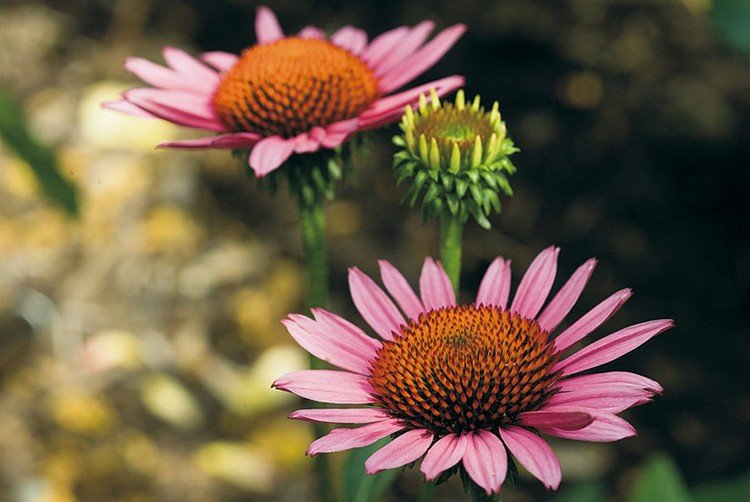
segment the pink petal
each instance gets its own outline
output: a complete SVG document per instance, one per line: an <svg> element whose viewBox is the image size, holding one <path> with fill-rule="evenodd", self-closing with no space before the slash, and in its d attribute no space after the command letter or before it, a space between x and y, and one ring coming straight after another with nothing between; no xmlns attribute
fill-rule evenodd
<svg viewBox="0 0 750 502"><path fill-rule="evenodd" d="M391 418L386 412L378 408L357 408L335 409L327 409L319 408L317 409L305 409L292 412L288 418L317 422L358 424L379 422Z"/></svg>
<svg viewBox="0 0 750 502"><path fill-rule="evenodd" d="M361 344L366 344L372 346L375 351L383 345L379 341L368 335L362 330L342 317L319 308L313 308L311 310L316 320L321 326L330 331L341 334L341 336L353 337L359 340Z"/></svg>
<svg viewBox="0 0 750 502"><path fill-rule="evenodd" d="M408 319L417 319L419 315L426 311L421 301L402 274L389 262L385 260L379 260L379 264L382 280L388 292L397 302Z"/></svg>
<svg viewBox="0 0 750 502"><path fill-rule="evenodd" d="M111 110L139 117L155 119L160 118L150 113L138 106L125 100L121 100L117 101L111 101L102 103L102 108Z"/></svg>
<svg viewBox="0 0 750 502"><path fill-rule="evenodd" d="M249 164L255 173L256 177L261 178L280 167L292 154L294 150L294 141L285 139L278 135L274 135L265 138L258 142L253 148L249 157Z"/></svg>
<svg viewBox="0 0 750 502"><path fill-rule="evenodd" d="M545 405L544 410L554 410L560 407L569 408L593 409L615 413L619 413L629 408L651 401L654 393L650 391L630 386L610 386L603 387L584 387L579 389L558 392L549 399Z"/></svg>
<svg viewBox="0 0 750 502"><path fill-rule="evenodd" d="M377 350L380 346L379 342L363 334L361 336L350 331L341 329L331 330L329 326L315 321L304 316L292 314L282 322L292 336L300 346L315 356L337 367L367 376L370 372L370 361L375 358Z"/></svg>
<svg viewBox="0 0 750 502"><path fill-rule="evenodd" d="M373 103L371 106L360 115L360 127L362 130L375 128L399 120L403 114L405 105L417 106L419 95L428 93L433 88L438 96L442 96L460 87L464 84L465 79L460 76L452 76L424 84L420 86L396 94L381 98Z"/></svg>
<svg viewBox="0 0 750 502"><path fill-rule="evenodd" d="M519 284L511 306L511 311L518 313L520 316L533 319L537 314L546 300L555 278L559 248L551 246L540 253L533 261Z"/></svg>
<svg viewBox="0 0 750 502"><path fill-rule="evenodd" d="M205 62L222 72L225 72L235 65L239 58L237 55L222 51L212 51L201 54L201 59Z"/></svg>
<svg viewBox="0 0 750 502"><path fill-rule="evenodd" d="M342 144L350 135L358 130L358 119L355 118L337 122L329 125L324 128L324 135L320 140L321 145L326 148L332 149Z"/></svg>
<svg viewBox="0 0 750 502"><path fill-rule="evenodd" d="M269 44L284 37L284 34L274 13L267 7L263 6L259 6L256 15L255 24L256 38L259 44Z"/></svg>
<svg viewBox="0 0 750 502"><path fill-rule="evenodd" d="M601 325L620 309L623 304L633 295L631 289L624 289L615 293L599 304L561 333L555 339L556 352L562 352L585 337L596 329Z"/></svg>
<svg viewBox="0 0 750 502"><path fill-rule="evenodd" d="M324 130L322 128L316 127L309 133L301 133L294 137L287 140L292 142L294 146L294 153L310 153L318 150L320 146L320 141L313 136L320 137L320 132ZM313 134L314 131L317 134Z"/></svg>
<svg viewBox="0 0 750 502"><path fill-rule="evenodd" d="M127 90L122 96L127 100L155 116L174 123L180 125L210 130L218 132L226 132L226 127L218 121L208 103L192 94L179 91L173 91L145 88Z"/></svg>
<svg viewBox="0 0 750 502"><path fill-rule="evenodd" d="M656 320L642 323L622 329L597 341L556 364L552 372L563 370L565 375L570 375L605 364L633 350L658 334L674 326L674 321L667 319L665 320Z"/></svg>
<svg viewBox="0 0 750 502"><path fill-rule="evenodd" d="M538 479L549 489L556 490L559 486L562 474L559 461L548 443L532 432L521 427L513 426L499 429L500 435L506 446L513 456L533 475Z"/></svg>
<svg viewBox="0 0 750 502"><path fill-rule="evenodd" d="M468 435L457 435L451 433L438 440L429 450L425 456L420 469L424 474L427 481L431 481L437 478L441 473L457 464L461 459L465 453Z"/></svg>
<svg viewBox="0 0 750 502"><path fill-rule="evenodd" d="M551 427L567 430L578 430L590 424L593 420L592 416L588 413L575 408L570 408L564 409L560 408L552 411L543 410L519 413L518 418L518 424L524 426L536 428L543 431Z"/></svg>
<svg viewBox="0 0 750 502"><path fill-rule="evenodd" d="M441 307L456 306L456 299L454 291L450 281L441 264L429 257L425 259L420 277L420 292L424 306L426 310L435 310Z"/></svg>
<svg viewBox="0 0 750 502"><path fill-rule="evenodd" d="M458 24L444 30L429 42L380 76L380 88L382 92L389 92L399 88L422 74L440 60L444 55L456 42L466 30L465 25Z"/></svg>
<svg viewBox="0 0 750 502"><path fill-rule="evenodd" d="M365 465L365 469L366 473L372 475L387 469L397 468L415 461L425 453L432 443L434 435L426 429L418 429L408 431L392 440L392 441L377 451L366 460Z"/></svg>
<svg viewBox="0 0 750 502"><path fill-rule="evenodd" d="M324 39L326 38L325 34L322 30L317 27L313 26L305 26L298 34L298 38L313 39Z"/></svg>
<svg viewBox="0 0 750 502"><path fill-rule="evenodd" d="M358 55L367 46L367 35L363 30L349 26L344 26L334 33L331 40L334 44L347 50L353 54Z"/></svg>
<svg viewBox="0 0 750 502"><path fill-rule="evenodd" d="M261 139L261 135L254 133L227 133L215 136L184 140L168 141L160 143L157 147L162 148L191 149L204 149L208 148L231 149L243 149L251 146Z"/></svg>
<svg viewBox="0 0 750 502"><path fill-rule="evenodd" d="M564 318L568 314L579 298L597 263L596 259L590 259L580 266L545 308L537 319L537 321L543 329L549 332L555 329Z"/></svg>
<svg viewBox="0 0 750 502"><path fill-rule="evenodd" d="M590 411L594 418L593 422L587 426L578 430L566 430L553 428L545 429L545 433L562 438L593 442L610 442L637 435L636 430L625 420L611 413Z"/></svg>
<svg viewBox="0 0 750 502"><path fill-rule="evenodd" d="M182 50L174 47L164 47L162 53L167 64L178 73L182 74L184 78L190 79L194 83L198 84L202 82L202 88L207 92L212 92L220 82L220 77L216 72L208 67L199 60Z"/></svg>
<svg viewBox="0 0 750 502"><path fill-rule="evenodd" d="M376 285L374 281L357 268L349 268L349 285L352 298L357 309L365 320L383 339L392 340L394 332L400 332L402 326L405 322L398 309L383 291Z"/></svg>
<svg viewBox="0 0 750 502"><path fill-rule="evenodd" d="M566 378L559 380L556 386L563 391L571 391L584 388L605 388L609 386L617 387L626 386L632 387L649 391L655 394L662 394L663 388L657 382L641 375L629 372L617 371L598 373L577 376Z"/></svg>
<svg viewBox="0 0 750 502"><path fill-rule="evenodd" d="M371 444L378 440L405 428L400 421L393 419L389 419L357 428L341 428L332 430L329 434L318 439L311 444L306 453L312 456L322 453L328 453L366 446Z"/></svg>
<svg viewBox="0 0 750 502"><path fill-rule="evenodd" d="M338 404L366 404L374 402L372 394L372 388L368 382L367 377L349 372L329 370L303 370L289 373L279 378L271 386L314 401Z"/></svg>
<svg viewBox="0 0 750 502"><path fill-rule="evenodd" d="M474 482L485 490L487 494L498 493L507 473L507 453L505 447L499 438L486 430L480 430L475 433L468 435L466 449L462 460L464 468Z"/></svg>
<svg viewBox="0 0 750 502"><path fill-rule="evenodd" d="M199 95L204 95L212 93L215 89L215 84L209 81L193 78L188 78L184 75L167 68L142 58L134 57L126 58L124 68L134 74L143 81L156 87L163 88L169 90L178 90Z"/></svg>
<svg viewBox="0 0 750 502"><path fill-rule="evenodd" d="M412 55L424 42L435 26L433 22L429 21L423 21L416 26L403 33L401 37L378 59L374 59L370 62L374 70L376 76L380 77ZM377 39L372 42L374 46Z"/></svg>
<svg viewBox="0 0 750 502"><path fill-rule="evenodd" d="M361 57L372 69L377 70L382 60L397 51L392 50L403 38L410 30L405 27L399 27L383 33L375 38L364 51Z"/></svg>
<svg viewBox="0 0 750 502"><path fill-rule="evenodd" d="M475 303L475 305L496 306L502 309L506 308L510 289L511 275L510 260L505 261L502 257L497 257L489 266L481 282Z"/></svg>

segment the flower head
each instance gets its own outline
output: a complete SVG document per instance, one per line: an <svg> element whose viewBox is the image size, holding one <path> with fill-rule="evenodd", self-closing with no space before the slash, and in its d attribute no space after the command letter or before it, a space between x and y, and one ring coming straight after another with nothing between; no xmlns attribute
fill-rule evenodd
<svg viewBox="0 0 750 502"><path fill-rule="evenodd" d="M195 58L177 48L164 48L165 67L140 58L127 58L125 68L153 86L125 91L122 100L104 104L109 108L134 115L164 119L179 125L212 131L218 135L191 140L163 142L160 147L252 149L248 163L259 178L276 169L294 153L308 153L338 147L356 132L374 128L398 120L404 106L416 103L419 94L433 88L440 96L461 86L464 77L452 76L394 94L397 90L429 69L452 47L465 30L463 25L452 26L425 43L435 24L426 21L412 28L400 27L382 34L369 43L363 30L348 26L341 28L329 39L316 27L307 27L295 36L285 36L271 10L260 6L256 18L257 44L247 49L239 56L223 52L209 52Z"/></svg>
<svg viewBox="0 0 750 502"><path fill-rule="evenodd" d="M292 313L283 323L301 347L342 370L307 370L284 375L273 386L315 401L361 407L297 410L290 418L345 424L366 424L353 428L339 428L312 443L307 452L311 455L365 446L391 435L394 439L369 458L364 466L369 474L409 464L424 456L420 469L428 481L455 472L458 466L489 494L498 492L506 477L509 453L550 489L558 488L562 472L555 454L540 434L593 442L614 441L637 434L632 426L616 414L649 401L663 389L652 380L636 374L618 371L580 375L624 355L674 325L672 320L655 320L626 327L566 356L567 351L599 327L622 306L632 293L627 289L618 291L558 334L557 329L577 301L597 262L588 259L547 303L555 277L559 248L549 247L537 256L521 280L510 303L510 262L498 257L487 269L474 304L458 305L451 284L439 263L427 258L420 275L418 296L397 269L385 260L379 263L385 291L357 268L350 269L349 280L352 298L360 314L380 338L372 337L345 319L321 309L313 309L314 319Z"/></svg>
<svg viewBox="0 0 750 502"><path fill-rule="evenodd" d="M425 95L421 95L417 112L407 105L400 124L403 134L394 138L394 142L403 149L394 156L395 173L399 183L412 178L412 184L404 197L413 205L420 194L424 193L423 220L436 217L445 211L465 222L471 214L482 227L490 228L488 217L492 210L499 212L501 208L498 192L502 190L507 195L513 195L506 176L516 171L508 156L517 151L509 137L496 100L489 112L483 107L479 95L470 103L466 102L464 92L460 89L454 103L441 102L437 93L431 91L429 101Z"/></svg>

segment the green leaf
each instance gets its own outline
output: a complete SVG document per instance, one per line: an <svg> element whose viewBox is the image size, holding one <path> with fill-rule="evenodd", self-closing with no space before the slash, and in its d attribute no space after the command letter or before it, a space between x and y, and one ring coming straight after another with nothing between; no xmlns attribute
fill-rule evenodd
<svg viewBox="0 0 750 502"><path fill-rule="evenodd" d="M364 463L366 459L376 451L384 446L390 441L386 438L379 441L367 447L352 450L343 468L344 502L375 502L392 483L398 474L398 470L387 470L371 476L365 475Z"/></svg>
<svg viewBox="0 0 750 502"><path fill-rule="evenodd" d="M31 134L27 127L25 119L21 110L8 93L0 89L0 139L6 144L20 157L29 164L43 191L48 196L73 216L77 216L79 212L77 187L60 174L54 152L37 141Z"/></svg>
<svg viewBox="0 0 750 502"><path fill-rule="evenodd" d="M650 502L654 501L665 502L684 502L692 500L690 496L674 461L666 455L659 454L652 457L644 464L640 473L636 479L631 493L627 500L629 502Z"/></svg>
<svg viewBox="0 0 750 502"><path fill-rule="evenodd" d="M747 500L750 499L750 473L733 480L714 483L697 487L692 492L692 498L693 502L737 501Z"/></svg>
<svg viewBox="0 0 750 502"><path fill-rule="evenodd" d="M580 483L571 487L563 489L560 494L552 498L552 502L599 502L611 499L610 498L603 483L598 481L590 482Z"/></svg>
<svg viewBox="0 0 750 502"><path fill-rule="evenodd" d="M747 53L750 52L750 1L746 0L713 0L711 11L711 18L717 30L725 40L736 48L741 50Z"/></svg>

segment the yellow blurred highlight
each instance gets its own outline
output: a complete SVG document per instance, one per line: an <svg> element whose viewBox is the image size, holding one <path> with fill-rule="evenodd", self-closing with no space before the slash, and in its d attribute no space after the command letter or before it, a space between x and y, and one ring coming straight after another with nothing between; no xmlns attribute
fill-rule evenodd
<svg viewBox="0 0 750 502"><path fill-rule="evenodd" d="M102 331L93 335L84 343L81 356L85 368L93 373L103 372L118 369L131 370L141 366L141 346L135 334L125 330L114 329Z"/></svg>
<svg viewBox="0 0 750 502"><path fill-rule="evenodd" d="M152 210L143 223L143 234L145 251L149 253L158 253L186 255L193 255L205 238L205 230L186 212L178 207L171 205L162 205Z"/></svg>
<svg viewBox="0 0 750 502"><path fill-rule="evenodd" d="M286 415L274 417L273 421L265 422L255 429L250 438L251 442L263 450L265 456L271 459L277 467L286 472L307 468L310 464L310 459L304 453L313 439L309 423L287 419Z"/></svg>
<svg viewBox="0 0 750 502"><path fill-rule="evenodd" d="M145 378L141 387L141 398L145 407L155 416L176 427L186 430L195 429L203 423L203 414L200 405L185 386L175 378L164 374L155 374Z"/></svg>
<svg viewBox="0 0 750 502"><path fill-rule="evenodd" d="M9 152L2 160L3 167L0 171L0 183L4 191L8 191L12 195L24 200L37 200L39 193L38 183L29 164Z"/></svg>
<svg viewBox="0 0 750 502"><path fill-rule="evenodd" d="M599 76L592 72L586 71L574 74L568 77L565 81L562 88L562 99L568 105L576 108L587 109L595 108L601 102L604 92L603 82Z"/></svg>
<svg viewBox="0 0 750 502"><path fill-rule="evenodd" d="M329 204L326 212L328 232L333 236L345 236L353 233L360 229L362 222L361 212L359 206L349 201L334 201Z"/></svg>
<svg viewBox="0 0 750 502"><path fill-rule="evenodd" d="M104 433L110 430L116 420L113 410L102 400L85 392L81 389L65 389L51 396L49 404L53 418L61 427L74 432L98 434Z"/></svg>
<svg viewBox="0 0 750 502"><path fill-rule="evenodd" d="M195 461L200 469L231 484L243 489L266 493L272 490L276 473L263 451L250 445L239 443L216 441L203 446L195 455Z"/></svg>

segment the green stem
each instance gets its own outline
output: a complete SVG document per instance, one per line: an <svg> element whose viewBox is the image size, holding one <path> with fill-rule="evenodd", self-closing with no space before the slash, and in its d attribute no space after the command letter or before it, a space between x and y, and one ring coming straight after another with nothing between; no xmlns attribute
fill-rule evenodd
<svg viewBox="0 0 750 502"><path fill-rule="evenodd" d="M322 198L317 198L313 203L305 203L300 197L298 201L300 214L300 223L307 278L307 307L324 307L327 301L328 291L328 261L326 252L324 202ZM337 498L335 494L328 455L316 455L313 460L318 482L318 491L321 502L335 502ZM328 433L326 426L320 423L312 423L315 438L319 438ZM322 369L326 367L325 363L310 354L309 362L311 369Z"/></svg>
<svg viewBox="0 0 750 502"><path fill-rule="evenodd" d="M455 292L459 294L462 250L462 241L463 225L458 217L444 213L440 218L440 252L442 265L451 281Z"/></svg>

